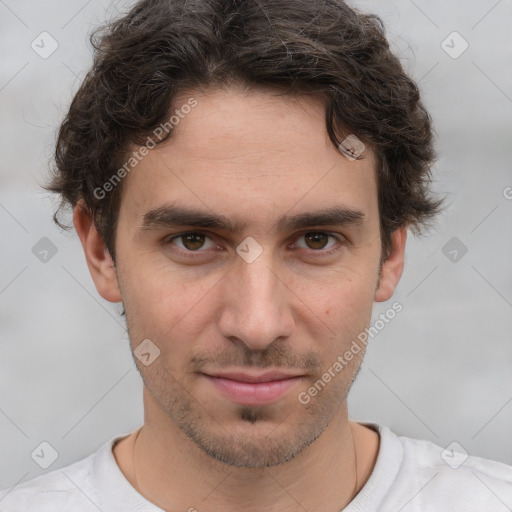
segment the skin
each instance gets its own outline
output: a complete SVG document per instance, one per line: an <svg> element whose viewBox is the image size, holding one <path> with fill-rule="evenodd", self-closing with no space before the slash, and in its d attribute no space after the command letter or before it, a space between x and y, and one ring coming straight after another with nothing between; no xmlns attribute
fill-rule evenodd
<svg viewBox="0 0 512 512"><path fill-rule="evenodd" d="M364 357L364 348L306 405L298 401L298 394L309 389L370 323L373 303L390 299L403 271L406 227L393 232L391 253L379 272L381 249L374 154L367 149L362 160L350 161L333 146L326 133L322 103L311 97L294 97L263 90L249 91L233 87L229 90L192 91L177 98L177 107L193 96L199 104L176 126L169 142L152 150L124 180L115 244L116 266L86 211L79 206L75 211L74 220L96 288L107 301L124 303L132 349L148 338L160 349L160 355L147 367L134 357L144 382L144 423L134 449L134 433L115 445L114 454L122 472L139 493L163 509L218 512L255 511L296 512L305 510L340 511L363 486L372 472L379 449L379 434L349 419L346 398ZM304 375L291 389L274 403L257 406L238 405L219 393L200 372L281 369ZM181 205L227 216L248 224L241 232L200 229L206 236L193 241L170 237L191 230L195 227L141 229L143 216L149 210L178 201ZM277 217L342 205L365 213L360 225L320 225L297 231L276 232L273 225ZM264 250L256 260L248 264L235 250L250 235ZM307 233L327 234L317 240L306 237ZM326 251L337 246L340 250L328 256Z"/></svg>

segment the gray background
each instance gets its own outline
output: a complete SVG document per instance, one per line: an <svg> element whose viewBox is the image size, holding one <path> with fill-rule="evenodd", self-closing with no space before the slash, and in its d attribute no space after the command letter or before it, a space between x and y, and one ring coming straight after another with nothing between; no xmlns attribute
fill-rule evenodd
<svg viewBox="0 0 512 512"><path fill-rule="evenodd" d="M394 299L402 302L404 310L371 341L367 357L349 399L351 419L382 422L400 434L430 440L443 447L455 440L471 454L512 464L512 240L511 231L512 197L511 145L512 91L511 0L391 1L364 0L355 4L382 16L394 49L399 53L407 70L420 84L425 103L434 118L440 157L435 169L435 190L447 193L450 206L439 219L437 229L424 239L408 238L406 269L393 300L375 307L375 316L389 308ZM131 431L142 423L142 385L129 350L118 306L105 302L95 290L76 234L59 232L50 219L56 202L39 188L45 179L56 128L92 59L87 37L92 27L121 10L124 3L101 0L68 1L0 0L0 221L2 240L0 259L0 487L9 487L45 472L30 457L43 440L53 445L59 456L47 471L57 469L89 454L114 435ZM31 48L31 43L42 31L48 31L60 46L45 60ZM457 59L447 54L441 42L456 30L470 45ZM58 252L42 262L31 250L44 237L49 237ZM455 263L442 250L453 236L468 249ZM452 52L460 50L460 41L447 39Z"/></svg>

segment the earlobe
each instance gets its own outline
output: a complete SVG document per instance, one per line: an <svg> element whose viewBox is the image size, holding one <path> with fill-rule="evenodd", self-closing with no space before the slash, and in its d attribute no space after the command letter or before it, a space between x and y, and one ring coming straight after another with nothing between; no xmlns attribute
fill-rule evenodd
<svg viewBox="0 0 512 512"><path fill-rule="evenodd" d="M407 227L403 227L395 230L392 234L392 237L390 253L388 259L382 263L382 267L379 285L376 291L375 298L375 302L383 302L391 298L401 277L404 265L404 260L405 246L407 231Z"/></svg>
<svg viewBox="0 0 512 512"><path fill-rule="evenodd" d="M89 213L82 203L79 203L74 210L73 220L75 228L81 241L88 267L98 292L104 299L110 302L120 302L122 299L117 278L114 262Z"/></svg>

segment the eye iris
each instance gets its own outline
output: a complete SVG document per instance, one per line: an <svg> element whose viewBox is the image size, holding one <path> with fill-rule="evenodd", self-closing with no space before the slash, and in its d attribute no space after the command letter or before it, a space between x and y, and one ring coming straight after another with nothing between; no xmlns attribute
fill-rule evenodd
<svg viewBox="0 0 512 512"><path fill-rule="evenodd" d="M204 243L205 235L198 233L189 233L191 234L182 235L180 237L184 245L187 249L191 251L195 251L201 248ZM326 246L329 236L324 233L314 232L304 234L305 240L308 240L308 245L313 249L322 249Z"/></svg>
<svg viewBox="0 0 512 512"><path fill-rule="evenodd" d="M199 249L204 243L204 239L205 235L197 234L188 234L181 237L184 245L187 249L191 250L191 251ZM192 248L189 244L189 243L192 239Z"/></svg>
<svg viewBox="0 0 512 512"><path fill-rule="evenodd" d="M320 242L321 247L315 246L314 246L310 248L316 249L320 249L324 248L327 242L328 236L328 235L321 233L309 233L305 234L305 239L308 240L313 240L314 245L319 243L319 238L323 238L325 243L321 244L323 243Z"/></svg>

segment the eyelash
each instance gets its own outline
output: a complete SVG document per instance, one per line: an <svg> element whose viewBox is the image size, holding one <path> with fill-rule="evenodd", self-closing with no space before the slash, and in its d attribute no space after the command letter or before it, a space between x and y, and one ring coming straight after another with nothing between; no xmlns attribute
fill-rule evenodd
<svg viewBox="0 0 512 512"><path fill-rule="evenodd" d="M329 256L340 251L346 243L346 239L341 235L340 235L325 231L306 231L299 235L299 238L305 235L312 234L319 234L326 235L335 239L339 243L334 247L327 250L317 250L311 249L312 253L317 253L315 257ZM188 235L203 235L208 238L212 239L206 232L200 231L190 231L188 232L180 233L167 238L162 241L163 246L168 246L173 245L172 242L176 239L182 238ZM186 251L180 248L174 247L173 250L185 255L189 258L194 258L201 257L201 253L208 251L203 250L192 251L190 250Z"/></svg>

